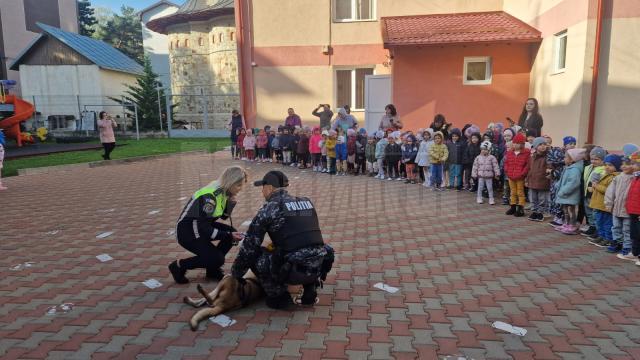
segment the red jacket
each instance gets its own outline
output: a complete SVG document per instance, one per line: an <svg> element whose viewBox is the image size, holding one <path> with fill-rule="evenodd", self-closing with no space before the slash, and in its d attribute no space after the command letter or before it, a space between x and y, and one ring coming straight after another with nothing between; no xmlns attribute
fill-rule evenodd
<svg viewBox="0 0 640 360"><path fill-rule="evenodd" d="M523 148L517 156L513 150L508 152L507 153L505 158L504 169L506 176L511 180L522 180L526 177L528 172L529 162L531 158L531 153L529 149Z"/></svg>
<svg viewBox="0 0 640 360"><path fill-rule="evenodd" d="M243 134L239 134L237 138L237 145L239 148L243 148L244 146L243 144L245 136L247 135Z"/></svg>
<svg viewBox="0 0 640 360"><path fill-rule="evenodd" d="M629 214L636 215L640 215L640 177L635 176L632 181L629 188L628 192L626 205L626 209Z"/></svg>

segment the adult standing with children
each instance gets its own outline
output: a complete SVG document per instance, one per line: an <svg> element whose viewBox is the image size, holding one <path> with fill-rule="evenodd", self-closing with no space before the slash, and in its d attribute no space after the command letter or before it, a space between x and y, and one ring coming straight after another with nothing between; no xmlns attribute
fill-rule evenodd
<svg viewBox="0 0 640 360"><path fill-rule="evenodd" d="M392 104L388 104L385 108L385 115L382 116L378 129L385 131L386 129L390 129L399 130L403 128L403 124L398 116L396 107Z"/></svg>
<svg viewBox="0 0 640 360"><path fill-rule="evenodd" d="M239 157L239 150L237 147L237 142L240 129L244 127L244 122L242 116L239 111L234 109L231 114L231 118L227 126L230 131L231 149L233 159L234 158Z"/></svg>
<svg viewBox="0 0 640 360"><path fill-rule="evenodd" d="M221 267L224 263L226 255L233 245L243 238L242 234L238 232L231 226L218 222L218 219L228 219L236 203L234 198L242 189L247 180L247 173L240 166L232 166L225 169L217 180L202 188L196 192L185 206L177 222L176 233L178 243L184 248L196 255L192 257L173 261L168 267L176 283L182 284L190 282L185 275L188 270L202 268L206 269L206 277L213 280L220 280L224 276Z"/></svg>
<svg viewBox="0 0 640 360"><path fill-rule="evenodd" d="M519 118L518 125L526 132L532 131L532 135L536 137L540 137L542 132L543 122L543 117L539 112L539 108L537 99L533 98L528 98L526 101Z"/></svg>
<svg viewBox="0 0 640 360"><path fill-rule="evenodd" d="M342 128L345 135L349 129L356 129L358 124L354 116L348 114L345 108L338 108L338 114L334 120L333 125L332 123L331 130L337 131L338 128Z"/></svg>
<svg viewBox="0 0 640 360"><path fill-rule="evenodd" d="M290 132L293 132L293 129L297 127L300 128L302 127L302 122L300 116L296 114L293 108L289 108L288 111L288 116L286 117L284 126L290 130Z"/></svg>
<svg viewBox="0 0 640 360"><path fill-rule="evenodd" d="M320 130L328 130L331 125L331 120L334 114L329 104L319 104L317 108L313 110L312 115L318 117L320 121ZM319 110L322 109L322 111Z"/></svg>
<svg viewBox="0 0 640 360"><path fill-rule="evenodd" d="M104 153L102 156L104 160L111 160L110 155L114 149L116 145L114 129L117 128L117 123L113 119L110 114L102 110L99 114L99 119L97 123L98 124L100 140L102 144L104 149Z"/></svg>

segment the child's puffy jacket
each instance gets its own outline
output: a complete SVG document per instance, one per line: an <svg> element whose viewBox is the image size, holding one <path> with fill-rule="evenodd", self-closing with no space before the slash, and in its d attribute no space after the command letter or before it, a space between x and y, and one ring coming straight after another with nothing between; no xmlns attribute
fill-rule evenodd
<svg viewBox="0 0 640 360"><path fill-rule="evenodd" d="M238 147L244 148L244 138L247 136L244 134L238 134L237 140L236 143Z"/></svg>
<svg viewBox="0 0 640 360"><path fill-rule="evenodd" d="M302 134L299 138L298 142L297 151L298 154L305 154L309 152L310 142L309 143L309 138L306 134Z"/></svg>
<svg viewBox="0 0 640 360"><path fill-rule="evenodd" d="M504 170L507 177L511 180L522 180L526 177L528 170L528 166L531 156L531 151L523 147L517 155L513 150L506 153L505 160Z"/></svg>
<svg viewBox="0 0 640 360"><path fill-rule="evenodd" d="M456 165L464 164L464 156L466 149L466 144L463 140L459 140L454 143L453 141L447 142L446 146L448 150L449 155L447 160L449 164L458 164Z"/></svg>
<svg viewBox="0 0 640 360"><path fill-rule="evenodd" d="M607 174L602 177L598 183L592 184L593 190L594 190L589 205L592 209L603 211L607 211L605 206L604 199L607 188L618 174L619 173L615 172L611 174Z"/></svg>
<svg viewBox="0 0 640 360"><path fill-rule="evenodd" d="M428 152L429 154L429 162L434 165L440 164L444 164L447 160L449 155L447 147L445 144L437 144L434 142L429 148Z"/></svg>
<svg viewBox="0 0 640 360"><path fill-rule="evenodd" d="M280 138L279 136L275 136L271 141L271 143L270 145L272 149L279 149L280 147Z"/></svg>
<svg viewBox="0 0 640 360"><path fill-rule="evenodd" d="M483 178L487 179L489 178L493 178L500 175L500 171L497 159L492 155L480 155L475 158L472 168L472 172L471 176L474 178Z"/></svg>
<svg viewBox="0 0 640 360"><path fill-rule="evenodd" d="M255 149L256 143L256 137L254 136L246 136L244 139L243 144L244 148L248 150L252 150Z"/></svg>
<svg viewBox="0 0 640 360"><path fill-rule="evenodd" d="M402 160L404 163L413 164L415 163L417 154L418 152L418 146L414 144L410 145L412 146L406 145L402 148Z"/></svg>
<svg viewBox="0 0 640 360"><path fill-rule="evenodd" d="M367 162L372 162L370 163L376 162L376 146L377 144L375 142L370 144L368 143L366 144L365 151L365 157Z"/></svg>
<svg viewBox="0 0 640 360"><path fill-rule="evenodd" d="M357 154L356 153L356 145L357 139L355 135L353 135L347 137L347 153L349 156Z"/></svg>
<svg viewBox="0 0 640 360"><path fill-rule="evenodd" d="M475 159L481 154L480 144L476 144L470 143L466 146L463 158L463 163L466 165L470 165L474 164ZM497 157L496 160L497 162Z"/></svg>
<svg viewBox="0 0 640 360"><path fill-rule="evenodd" d="M280 138L280 146L283 150L288 151L290 151L292 146L293 136L290 134L282 134Z"/></svg>
<svg viewBox="0 0 640 360"><path fill-rule="evenodd" d="M418 166L429 166L430 164L429 153L429 149L434 142L432 140L428 140L428 141L423 140L420 144L417 155L416 156L416 162Z"/></svg>
<svg viewBox="0 0 640 360"><path fill-rule="evenodd" d="M358 154L364 156L367 143L367 137L362 135L357 135L356 142L356 154Z"/></svg>
<svg viewBox="0 0 640 360"><path fill-rule="evenodd" d="M376 145L375 151L375 155L376 159L384 159L386 146L388 145L388 140L383 138L378 141Z"/></svg>
<svg viewBox="0 0 640 360"><path fill-rule="evenodd" d="M634 178L631 182L627 196L626 207L627 213L634 215L640 215L640 176L634 176Z"/></svg>
<svg viewBox="0 0 640 360"><path fill-rule="evenodd" d="M626 204L630 185L634 177L630 174L621 173L615 177L605 192L605 207L611 208L613 216L624 218L630 217L626 210Z"/></svg>
<svg viewBox="0 0 640 360"><path fill-rule="evenodd" d="M326 149L327 157L332 158L336 158L336 148L337 142L336 144L336 139L328 138L326 139L325 145Z"/></svg>
<svg viewBox="0 0 640 360"><path fill-rule="evenodd" d="M317 154L321 153L320 141L322 141L322 136L319 134L313 134L310 139L309 142L309 152L313 154Z"/></svg>
<svg viewBox="0 0 640 360"><path fill-rule="evenodd" d="M394 142L395 143L388 143L385 149L385 160L389 162L396 162L401 160L402 156L402 150L400 145Z"/></svg>
<svg viewBox="0 0 640 360"><path fill-rule="evenodd" d="M580 190L581 184L581 178L584 164L582 160L581 160L565 168L558 182L558 189L556 193L556 203L564 205L578 205L582 200L582 195Z"/></svg>
<svg viewBox="0 0 640 360"><path fill-rule="evenodd" d="M268 139L267 135L259 135L256 137L255 144L258 149L268 148L267 147L268 143Z"/></svg>

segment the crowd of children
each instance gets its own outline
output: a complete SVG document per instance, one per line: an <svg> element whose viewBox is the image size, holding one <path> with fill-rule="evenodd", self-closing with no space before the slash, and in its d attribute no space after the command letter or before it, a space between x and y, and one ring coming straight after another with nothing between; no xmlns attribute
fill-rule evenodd
<svg viewBox="0 0 640 360"><path fill-rule="evenodd" d="M625 260L634 260L640 266L640 153L637 145L627 143L622 150L623 155L609 154L601 147L590 145L578 149L574 136L564 137L562 146L554 146L550 136L537 137L516 125L506 128L500 123L490 124L483 134L476 125L468 124L461 129L450 129L443 116L439 114L430 127L416 132L390 129L369 134L363 129L320 130L320 128L280 127L276 131L267 126L253 135L254 129L240 129L233 152L236 159L264 162L274 162L331 175L366 175L382 180L396 180L411 184L420 184L435 191L454 190L476 192L476 202L481 205L487 197L489 205L495 205L495 192L502 192L502 204L510 206L505 215L525 216L525 210L531 210L527 220L542 222L547 218L556 230L567 235L581 234L588 237L590 243L601 247Z"/></svg>

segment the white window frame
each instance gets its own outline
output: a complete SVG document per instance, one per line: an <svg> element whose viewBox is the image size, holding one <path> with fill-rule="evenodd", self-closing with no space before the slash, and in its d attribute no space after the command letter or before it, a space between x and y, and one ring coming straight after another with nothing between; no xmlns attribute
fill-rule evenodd
<svg viewBox="0 0 640 360"><path fill-rule="evenodd" d="M356 4L358 0L351 0L351 9L352 19L337 19L337 11L336 0L331 0L332 10L332 16L333 22L338 23L363 22L370 22L377 21L377 0L371 0L372 18L368 19L356 19L352 17L357 13L357 8Z"/></svg>
<svg viewBox="0 0 640 360"><path fill-rule="evenodd" d="M361 69L372 69L372 75L376 75L375 65L368 66L346 67L334 67L333 75L334 81L334 108L337 109L347 104L338 104L338 94L337 71L351 70L351 100L349 105L351 106L351 112L356 111L361 112L366 110L363 108L356 108L356 98L357 94L356 79L356 70ZM363 90L366 91L366 88Z"/></svg>
<svg viewBox="0 0 640 360"><path fill-rule="evenodd" d="M552 66L553 66L552 74L557 74L566 72L567 57L567 53L568 37L567 38L568 30L564 30L554 35L554 39L553 62ZM560 43L563 38L565 41L565 54L564 52L565 63L563 68L559 68L560 52Z"/></svg>
<svg viewBox="0 0 640 360"><path fill-rule="evenodd" d="M488 55L483 57L465 57L463 65L463 85L488 85L492 83L492 59ZM485 80L467 80L467 64L474 62L483 62L487 63L485 75Z"/></svg>

